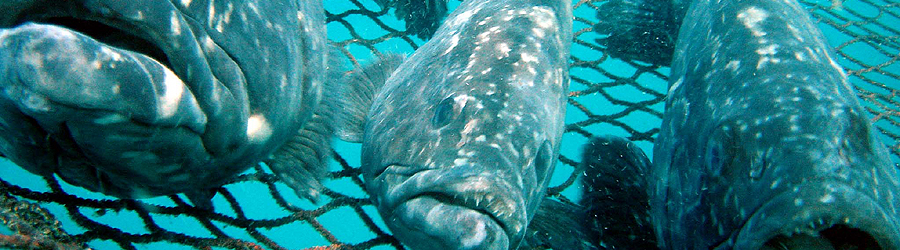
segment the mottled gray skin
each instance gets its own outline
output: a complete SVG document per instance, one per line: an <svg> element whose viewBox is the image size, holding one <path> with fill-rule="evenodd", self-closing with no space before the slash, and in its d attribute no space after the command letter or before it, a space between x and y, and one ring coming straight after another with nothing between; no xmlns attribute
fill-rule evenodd
<svg viewBox="0 0 900 250"><path fill-rule="evenodd" d="M883 249L900 249L897 209L899 195L897 170L889 161L887 152L857 99L845 74L835 60L821 33L803 8L794 0L715 1L699 0L692 3L681 27L672 65L671 79L662 127L655 145L650 185L652 219L660 245L667 249L758 249L766 244L791 246L814 237L837 248L855 245L863 248L876 242ZM842 239L834 236L851 235L861 232L865 233Z"/></svg>
<svg viewBox="0 0 900 250"><path fill-rule="evenodd" d="M324 14L320 1L263 0L174 0L116 1L90 0L62 1L14 0L0 2L0 77L0 152L29 171L45 175L56 174L72 184L119 197L138 198L216 187L231 177L264 159L300 129L320 100L325 62L325 31ZM97 27L99 23L112 27L90 37L84 33Z"/></svg>
<svg viewBox="0 0 900 250"><path fill-rule="evenodd" d="M568 80L567 64L572 26L571 2L532 0L480 1L464 1L449 17L431 40L420 48L396 70L376 97L365 125L362 150L362 169L366 187L385 222L400 241L414 249L515 249L523 238L525 229L542 199L556 159L563 128Z"/></svg>

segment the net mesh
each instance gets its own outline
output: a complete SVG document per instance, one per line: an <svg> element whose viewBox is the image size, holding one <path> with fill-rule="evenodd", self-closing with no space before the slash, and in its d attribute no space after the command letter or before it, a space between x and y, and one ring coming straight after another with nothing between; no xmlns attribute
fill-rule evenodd
<svg viewBox="0 0 900 250"><path fill-rule="evenodd" d="M329 181L319 203L309 203L298 198L263 165L257 166L216 191L213 212L195 208L181 195L139 200L123 200L85 191L54 178L44 178L32 175L7 162L2 163L3 174L0 178L0 219L8 229L0 229L0 247L35 249L123 248L278 249L385 249L402 248L401 244L390 235L363 191L358 162L358 145L337 143ZM599 7L606 0L577 0L573 2L575 31L570 69L572 79L565 135L558 165L548 194L565 202L578 201L577 168L581 145L595 134L612 134L628 138L649 151L661 121L669 68L609 57L595 40L602 37L592 30ZM900 3L874 0L832 1L801 0L835 48L860 98L890 150L893 162L900 160L900 115L897 110L900 96L900 30ZM355 0L329 0L327 6L329 37L354 64L362 64L383 53L390 52L410 53L424 42L405 30L403 23L393 17L393 11L380 8L374 2Z"/></svg>

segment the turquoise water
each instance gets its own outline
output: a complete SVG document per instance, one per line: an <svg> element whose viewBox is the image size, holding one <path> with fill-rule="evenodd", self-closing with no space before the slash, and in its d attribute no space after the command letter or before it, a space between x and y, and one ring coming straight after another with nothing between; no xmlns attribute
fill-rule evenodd
<svg viewBox="0 0 900 250"><path fill-rule="evenodd" d="M578 103L589 110L589 114L572 105L567 108L566 125L588 121L591 116L617 116L630 107L643 102L657 102L614 120L618 123L594 123L582 127L583 131L593 134L609 134L626 137L633 136L627 127L638 133L645 133L659 127L663 104L659 101L666 88L668 68L653 69L656 73L635 74L643 66L614 59L608 59L599 64L599 69L577 64L571 68L572 79L571 91L585 91L598 84L607 86L601 92L572 98ZM274 202L265 183L250 182L225 186L241 205L241 209L249 219L277 219L292 215ZM335 237L338 242L353 244L364 242L377 236L365 226L364 220L352 206L343 206L318 216L316 220ZM289 224L269 229L259 228L259 232L287 249L299 249L332 244L309 223L299 220ZM150 234L138 214L131 210L109 211L81 208L80 212L91 219L132 234ZM177 216L151 213L152 219L163 229L192 236L209 238L214 236L198 221L192 217L183 215ZM348 43L345 47L362 64L372 61L376 54L368 48L354 42L351 29L338 22L327 24L331 41ZM0 165L1 178L15 185L40 192L51 191L43 180L4 160ZM593 32L579 32L572 47L572 54L576 61L599 61L604 54L589 47L599 36ZM390 35L374 21L365 15L351 14L344 19L353 24L352 30L364 39L375 39ZM560 154L563 159L580 160L581 147L589 139L578 132L565 133ZM348 177L325 182L327 189L353 198L367 199L365 192ZM328 0L325 9L331 13L346 13L359 9L359 5L376 12L381 9L371 1L358 2L346 0ZM306 210L314 210L332 201L327 195L316 204L300 199L285 185L277 183L278 191L293 205ZM41 204L56 215L68 233L78 234L86 231L67 216L66 207L56 203ZM408 42L398 38L389 38L372 46L380 52L411 54L414 48ZM335 141L335 150L352 166L359 166L359 144ZM595 22L595 10L587 5L581 5L573 11L577 17L574 23L575 32L589 28L587 22ZM86 199L109 200L113 198L72 186L59 181L66 192ZM244 229L213 221L228 236L252 242L256 241ZM566 182L574 168L558 162L550 187L556 187ZM852 38L823 23L822 28L831 43L838 46ZM234 217L236 213L221 194L213 198L215 212ZM185 246L163 242L161 243L135 244L138 249L192 249ZM846 11L853 11L867 15L878 12L857 1L848 1L845 5ZM361 212L372 218L379 229L388 232L373 206L361 206ZM404 23L388 15L377 18L381 23L397 30L404 30ZM106 240L94 240L88 244L95 249L119 249L118 243ZM171 207L177 206L170 198L161 197L140 201L149 204ZM849 54L872 54L870 46L845 47L842 51ZM580 194L577 188L568 188L560 193L571 200L578 200ZM866 64L878 64L890 59L872 56L864 58ZM881 81L893 89L900 89L900 84L893 78L886 78ZM644 140L636 143L651 156L652 143ZM852 69L860 69L854 62L841 58L840 63ZM332 160L331 171L341 171L342 167ZM900 65L885 67L892 72L900 72ZM892 128L889 122L883 120L876 124L883 127ZM631 78L639 84L633 85L621 83ZM867 85L858 78L850 78L855 84ZM886 145L896 144L890 138L884 137ZM603 93L611 95L614 102L602 97ZM415 44L423 44L422 40L411 38ZM5 228L0 228L2 234L12 233ZM381 246L374 249L394 249L389 246ZM450 1L451 10L459 1ZM830 1L818 1L823 5L829 5ZM873 92L879 88L871 87Z"/></svg>

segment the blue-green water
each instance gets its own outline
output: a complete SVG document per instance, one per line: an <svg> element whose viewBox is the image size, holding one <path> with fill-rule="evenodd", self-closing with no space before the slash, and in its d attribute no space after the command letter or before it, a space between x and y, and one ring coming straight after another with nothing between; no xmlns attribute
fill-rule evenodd
<svg viewBox="0 0 900 250"><path fill-rule="evenodd" d="M666 89L668 68L655 69L658 74L640 74L635 79L640 85L615 84L616 80L632 78L637 70L634 65L617 59L608 59L599 64L601 71L590 67L574 66L571 70L572 79L571 91L583 91L595 84L610 84L601 91L619 102L631 103L658 100ZM268 188L259 181L225 186L238 201L248 219L274 219L289 216L290 212L283 209L270 197ZM353 244L369 240L375 236L351 207L343 206L318 216L315 220L333 234L338 242ZM285 248L298 249L332 244L307 222L300 220L286 225L259 231ZM353 41L351 30L364 39L373 39L391 35L369 17L351 13L344 19L353 25L349 28L338 22L328 23L329 38L335 42ZM90 208L82 208L81 213L100 223L134 234L148 234L142 219L134 211L94 211ZM641 134L658 127L661 121L658 115L663 112L663 102L657 102L644 109L639 109L615 120ZM151 213L153 220L164 229L192 236L209 238L214 236L191 216L174 216ZM4 160L0 165L0 178L15 185L40 192L50 192L43 180ZM627 105L615 104L599 93L572 98L588 109L591 115L601 116L608 115L614 116L628 109ZM571 54L579 61L600 61L603 54L587 46L600 36L593 32L577 33ZM564 135L560 157L580 161L581 147L589 139L581 134L569 132ZM365 1L327 0L325 9L331 13L343 13L364 7L373 11L381 10L373 1ZM332 191L352 197L366 199L366 193L348 178L326 181L325 186ZM884 53L873 52L871 46L854 44L841 49L844 53L870 55L862 57L866 65L879 65L892 58L878 57ZM71 234L84 233L84 229L70 219L64 206L54 203L40 204L57 216L65 230ZM306 210L313 210L331 201L326 195L316 204L300 199L285 185L277 183L278 191L292 204ZM390 38L373 45L379 52L412 54L413 46L399 38ZM594 123L581 128L592 134L609 134L626 137L633 135L621 125L606 123ZM595 22L595 10L584 3L574 10L576 18L573 29L580 31L591 27L587 22ZM358 166L360 145L335 141L335 149L351 166ZM361 64L372 61L376 54L364 46L352 42L345 46ZM66 192L88 199L108 200L113 198L72 186L59 181ZM558 163L550 187L559 186L567 180L574 169L569 165ZM256 242L244 229L212 221L229 236L252 242ZM827 25L821 25L830 43L838 45L854 39ZM851 11L867 15L879 12L870 5L848 0L843 11ZM573 124L589 120L589 115L570 104L566 117L566 124ZM236 213L220 194L213 198L215 212L234 217ZM163 243L135 244L140 249L191 249L187 246ZM900 81L874 73L865 73L893 89L900 89ZM373 206L363 206L362 211L370 216L381 230L388 231ZM381 23L397 30L403 30L404 23L388 15L377 18ZM96 240L88 243L94 249L119 249L119 244L106 240ZM168 197L141 200L149 204L172 207L177 205ZM580 194L577 188L568 188L560 193L571 200L578 200ZM864 67L844 58L839 58L841 65L856 70ZM648 141L637 141L638 145L651 157L652 143ZM882 22L900 23L895 17L900 10L893 8L894 16L888 15ZM900 65L895 63L882 69L898 74ZM883 128L895 128L884 119L876 123ZM331 171L340 171L342 167L332 160ZM868 86L858 78L850 78L856 84ZM890 138L884 137L886 145L896 144ZM0 228L1 234L11 234L6 228ZM831 1L819 1L815 4L829 5ZM450 1L451 10L459 1ZM417 44L423 44L422 40L411 38ZM375 249L393 249L387 245ZM880 91L874 87L867 87L873 91Z"/></svg>

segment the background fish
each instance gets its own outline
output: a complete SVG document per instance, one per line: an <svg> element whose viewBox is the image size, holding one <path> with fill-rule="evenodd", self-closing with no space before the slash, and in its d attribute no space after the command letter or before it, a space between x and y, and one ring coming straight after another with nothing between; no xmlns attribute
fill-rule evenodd
<svg viewBox="0 0 900 250"><path fill-rule="evenodd" d="M140 198L184 192L195 198L213 194L205 190L222 184L232 176L263 160L298 132L307 121L328 118L311 118L322 97L325 65L325 33L324 12L319 1L161 1L45 1L24 0L1 2L0 28L0 90L0 152L29 171L46 175L56 174L72 184L123 198ZM273 166L273 170L286 178L303 196L312 197L322 171L293 171ZM269 162L285 161L277 157ZM192 199L202 204L204 199Z"/></svg>
<svg viewBox="0 0 900 250"><path fill-rule="evenodd" d="M375 0L382 9L394 7L396 18L405 20L406 30L414 34L421 39L427 39L431 38L447 14L448 9L446 0Z"/></svg>
<svg viewBox="0 0 900 250"><path fill-rule="evenodd" d="M685 0L610 0L602 2L597 13L597 24L593 26L594 31L605 37L596 39L597 43L606 47L605 53L609 54L610 56L626 60L637 60L662 65L670 65L680 25L690 2Z"/></svg>
<svg viewBox="0 0 900 250"><path fill-rule="evenodd" d="M650 218L648 187L650 166L650 161L641 149L637 147L634 143L623 138L612 136L600 136L592 139L584 146L580 168L584 169L583 184L583 196L580 203L585 208L583 213L586 217L580 220L582 224L586 222L590 230L588 235L589 241L599 249L657 249Z"/></svg>
<svg viewBox="0 0 900 250"><path fill-rule="evenodd" d="M364 124L364 133L338 133L362 135L362 169L366 187L386 224L401 242L414 249L515 249L525 235L525 229L544 196L549 174L553 171L563 130L563 121L568 84L567 61L572 32L571 3L566 1L465 1L445 21L431 40L420 48L393 72L376 96L364 122L346 122L350 124ZM376 84L363 81L348 83L360 87L361 96L368 95ZM368 110L364 101L352 105ZM350 100L362 100L366 98L346 98Z"/></svg>
<svg viewBox="0 0 900 250"><path fill-rule="evenodd" d="M886 151L860 105L844 73L834 60L833 53L804 9L796 1L726 1L720 3L702 0L691 3L680 30L674 57L663 124L654 148L654 160L650 182L651 215L659 244L667 249L751 249L825 245L839 249L900 249L897 210L899 188L897 170L889 161Z"/></svg>

